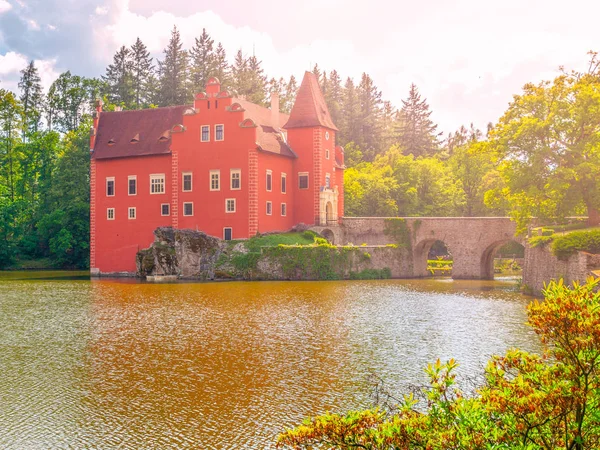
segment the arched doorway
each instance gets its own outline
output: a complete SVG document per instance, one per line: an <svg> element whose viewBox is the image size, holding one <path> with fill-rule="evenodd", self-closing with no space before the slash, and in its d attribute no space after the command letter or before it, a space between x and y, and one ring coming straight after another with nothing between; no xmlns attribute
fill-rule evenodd
<svg viewBox="0 0 600 450"><path fill-rule="evenodd" d="M495 242L487 247L484 251L481 257L481 279L494 279L495 276L518 276L522 274L522 269L524 261L524 246L518 242L511 239L503 239Z"/></svg>
<svg viewBox="0 0 600 450"><path fill-rule="evenodd" d="M333 206L331 202L327 202L326 207L326 217L327 225L331 225L334 224L334 217L333 210Z"/></svg>
<svg viewBox="0 0 600 450"><path fill-rule="evenodd" d="M451 276L453 260L451 251L446 244L442 241L434 239L428 239L418 243L414 248L413 255L413 272L415 277L442 276Z"/></svg>

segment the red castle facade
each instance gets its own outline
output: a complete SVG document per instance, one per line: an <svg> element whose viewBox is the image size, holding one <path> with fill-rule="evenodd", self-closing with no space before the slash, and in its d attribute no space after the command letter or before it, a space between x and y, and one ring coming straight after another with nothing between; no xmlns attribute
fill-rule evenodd
<svg viewBox="0 0 600 450"><path fill-rule="evenodd" d="M344 156L342 148L335 146L335 128L316 78L312 73L306 72L290 115L280 113L278 97L272 96L270 110L221 91L219 81L213 77L208 81L205 92L196 95L194 105L130 111L102 112L102 103L98 102L91 134L91 218L90 263L92 274L135 272L135 256L138 250L149 246L153 240L153 231L160 226L195 229L222 239L245 239L264 232L288 230L300 223L311 225L335 224L343 214L343 186Z"/></svg>

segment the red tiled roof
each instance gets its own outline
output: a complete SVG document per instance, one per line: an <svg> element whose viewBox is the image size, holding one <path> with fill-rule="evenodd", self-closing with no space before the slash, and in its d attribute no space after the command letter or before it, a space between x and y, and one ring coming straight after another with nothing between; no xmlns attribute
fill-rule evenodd
<svg viewBox="0 0 600 450"><path fill-rule="evenodd" d="M290 157L296 157L296 155L285 142L280 132L281 124L285 123L289 119L289 115L279 112L279 124L272 123L272 119L271 110L252 103L244 99L234 98L232 103L239 103L245 110L244 117L252 119L257 126L257 143L261 150L268 152Z"/></svg>
<svg viewBox="0 0 600 450"><path fill-rule="evenodd" d="M318 83L316 76L311 72L306 71L288 121L284 126L285 129L318 126L322 126L334 130L338 130L332 120L327 107L325 100Z"/></svg>
<svg viewBox="0 0 600 450"><path fill-rule="evenodd" d="M102 112L100 115L93 156L97 159L166 154L170 152L171 138L165 139L170 133L164 134L175 125L183 123L183 112L190 106L176 106L170 107L150 109L112 112ZM139 141L135 143L130 143L136 136ZM114 141L113 145L109 145L109 141Z"/></svg>

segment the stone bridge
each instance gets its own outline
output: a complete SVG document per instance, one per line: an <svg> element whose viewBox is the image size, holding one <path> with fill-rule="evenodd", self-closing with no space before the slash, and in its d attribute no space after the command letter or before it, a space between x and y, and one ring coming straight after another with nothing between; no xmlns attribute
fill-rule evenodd
<svg viewBox="0 0 600 450"><path fill-rule="evenodd" d="M327 238L335 244L341 245L349 243L356 245L366 244L373 245L398 244L407 248L407 258L413 258L407 265L407 277L427 277L427 257L430 249L435 241L441 241L446 245L454 260L452 274L454 279L493 279L494 275L493 261L495 252L503 245L510 241L523 243L521 238L515 236L516 226L508 217L418 217L396 218L366 217L344 217L339 225L313 227L312 229Z"/></svg>

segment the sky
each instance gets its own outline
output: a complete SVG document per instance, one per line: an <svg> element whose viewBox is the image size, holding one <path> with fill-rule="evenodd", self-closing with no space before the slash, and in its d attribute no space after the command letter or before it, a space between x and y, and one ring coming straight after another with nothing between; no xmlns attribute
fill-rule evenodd
<svg viewBox="0 0 600 450"><path fill-rule="evenodd" d="M600 51L600 0L496 0L423 0L419 1L391 0L350 1L338 0L305 0L297 2L268 0L96 0L0 0L0 88L16 90L20 72L30 60L35 60L46 89L63 70L86 76L101 76L120 45L130 46L139 35L154 56L160 58L175 24L179 29L185 46L189 49L205 27L216 42L222 42L231 61L240 47L248 56L255 52L269 76L289 78L292 74L299 78L316 64L324 71L337 70L342 77L353 77L357 82L364 71L371 76L385 99L397 106L406 98L411 83L415 83L433 111L431 118L439 125L440 131L449 132L472 123L483 130L488 122L496 122L525 83L552 79L559 73L558 68L584 70L589 59L587 51Z"/></svg>

